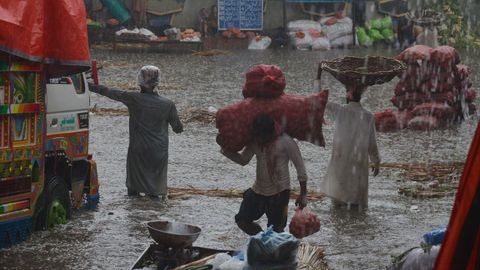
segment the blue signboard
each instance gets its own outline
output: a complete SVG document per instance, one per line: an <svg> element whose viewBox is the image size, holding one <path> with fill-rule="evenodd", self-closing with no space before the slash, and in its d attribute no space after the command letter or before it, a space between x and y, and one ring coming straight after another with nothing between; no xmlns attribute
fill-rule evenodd
<svg viewBox="0 0 480 270"><path fill-rule="evenodd" d="M239 28L243 30L263 30L263 0L218 0L218 25L220 30L224 30L230 28Z"/></svg>

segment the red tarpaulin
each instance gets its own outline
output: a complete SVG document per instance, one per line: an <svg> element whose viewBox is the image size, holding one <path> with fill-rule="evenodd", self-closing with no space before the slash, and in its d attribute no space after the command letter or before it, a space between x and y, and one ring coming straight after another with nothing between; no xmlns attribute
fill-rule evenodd
<svg viewBox="0 0 480 270"><path fill-rule="evenodd" d="M28 60L47 64L47 71L51 75L57 75L73 73L88 70L90 57L89 53L84 0L0 0L0 50L5 52Z"/></svg>
<svg viewBox="0 0 480 270"><path fill-rule="evenodd" d="M459 185L447 232L435 265L435 270L460 269L465 269L469 270L480 269L480 125L479 123L465 164L464 169Z"/></svg>

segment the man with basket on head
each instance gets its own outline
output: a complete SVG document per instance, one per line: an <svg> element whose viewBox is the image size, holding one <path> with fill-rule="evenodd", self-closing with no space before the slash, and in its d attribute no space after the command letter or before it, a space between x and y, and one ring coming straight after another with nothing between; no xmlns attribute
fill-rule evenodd
<svg viewBox="0 0 480 270"><path fill-rule="evenodd" d="M362 93L366 90L366 86L359 84L352 84L347 86L346 104L342 105L331 102L327 103L326 112L327 117L335 121L335 131L333 139L332 154L325 179L321 184L321 190L328 196L332 198L335 205L343 205L365 207L368 205L368 179L369 161L373 162L372 172L375 177L379 172L380 159L376 141L376 135L374 118L372 113L363 108L360 102Z"/></svg>

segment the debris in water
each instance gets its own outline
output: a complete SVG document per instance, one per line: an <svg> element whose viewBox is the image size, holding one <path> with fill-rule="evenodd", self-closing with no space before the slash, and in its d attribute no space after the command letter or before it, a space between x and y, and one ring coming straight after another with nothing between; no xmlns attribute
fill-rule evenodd
<svg viewBox="0 0 480 270"><path fill-rule="evenodd" d="M178 198L182 198L184 196L192 195L196 195L214 197L242 198L244 190L239 190L231 189L227 190L215 189L199 189L192 187L168 187L168 195L170 199ZM324 195L323 193L315 192L311 192L309 191L306 198L310 201L318 201L323 199ZM299 191L295 190L290 191L290 199L296 199L299 195Z"/></svg>
<svg viewBox="0 0 480 270"><path fill-rule="evenodd" d="M199 51L192 53L193 55L200 56L208 56L223 55L231 53L228 51L216 49L210 49L212 50Z"/></svg>

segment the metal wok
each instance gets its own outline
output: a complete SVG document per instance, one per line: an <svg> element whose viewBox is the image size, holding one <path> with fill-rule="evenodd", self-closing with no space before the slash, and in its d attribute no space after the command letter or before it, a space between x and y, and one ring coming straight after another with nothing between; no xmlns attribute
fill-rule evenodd
<svg viewBox="0 0 480 270"><path fill-rule="evenodd" d="M160 221L153 221L147 223L148 230L151 237L159 244L166 247L170 247L176 249L184 248L192 245L192 244L198 237L202 230L197 226L182 223L178 222Z"/></svg>

